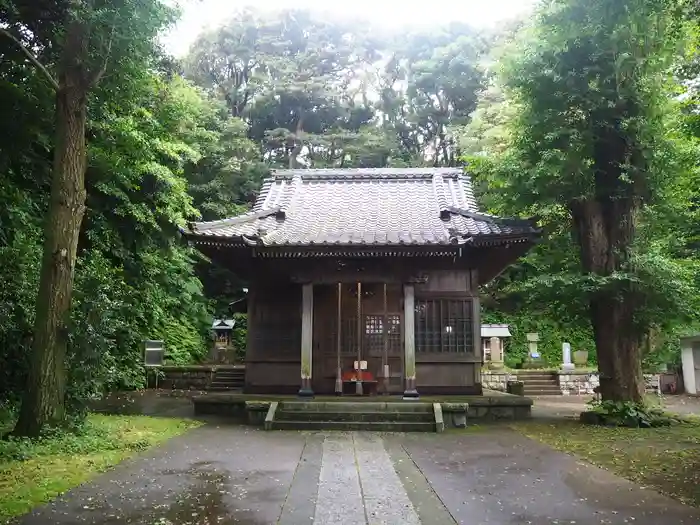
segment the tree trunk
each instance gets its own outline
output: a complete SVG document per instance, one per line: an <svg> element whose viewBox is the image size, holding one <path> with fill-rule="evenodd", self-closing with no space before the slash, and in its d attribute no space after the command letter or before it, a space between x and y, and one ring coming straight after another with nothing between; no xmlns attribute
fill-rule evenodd
<svg viewBox="0 0 700 525"><path fill-rule="evenodd" d="M640 341L632 321L633 306L629 300L624 298L617 298L606 293L592 300L590 306L591 316L598 358L601 396L603 400L639 402L643 401L644 385L641 363Z"/></svg>
<svg viewBox="0 0 700 525"><path fill-rule="evenodd" d="M629 285L607 286L594 294L590 301L590 316L596 345L599 367L601 396L604 400L641 402L643 398L644 384L641 366L641 336L634 322L635 299ZM571 204L571 209L577 238L580 248L584 272L605 277L625 268L635 231L634 218L636 211L634 200L622 197L614 199L588 200Z"/></svg>
<svg viewBox="0 0 700 525"><path fill-rule="evenodd" d="M36 306L36 316L28 382L14 434L24 436L37 436L46 424L60 424L65 418L65 365L69 318L77 247L85 206L86 194L84 184L86 165L86 94L82 80L69 70L61 75L56 104L56 140L49 210L44 228L45 236L39 288Z"/></svg>
<svg viewBox="0 0 700 525"><path fill-rule="evenodd" d="M289 169L293 169L297 168L297 159L303 148L303 142L302 138L303 128L303 124L304 118L301 114L297 123L296 130L294 134L294 145L289 157Z"/></svg>

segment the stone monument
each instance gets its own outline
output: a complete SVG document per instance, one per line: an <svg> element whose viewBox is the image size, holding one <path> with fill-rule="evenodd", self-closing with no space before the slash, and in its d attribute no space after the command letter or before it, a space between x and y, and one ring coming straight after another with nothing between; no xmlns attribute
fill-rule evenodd
<svg viewBox="0 0 700 525"><path fill-rule="evenodd" d="M491 355L490 368L496 370L504 368L504 356L502 343L500 337L490 337L490 349Z"/></svg>
<svg viewBox="0 0 700 525"><path fill-rule="evenodd" d="M565 341L562 345L562 350L563 360L561 368L564 371L570 371L575 369L575 365L572 363L571 356L571 344Z"/></svg>
<svg viewBox="0 0 700 525"><path fill-rule="evenodd" d="M528 343L528 356L523 364L523 368L543 368L543 362L541 358L541 355L538 350L538 345L539 337L538 333L527 333L526 336Z"/></svg>

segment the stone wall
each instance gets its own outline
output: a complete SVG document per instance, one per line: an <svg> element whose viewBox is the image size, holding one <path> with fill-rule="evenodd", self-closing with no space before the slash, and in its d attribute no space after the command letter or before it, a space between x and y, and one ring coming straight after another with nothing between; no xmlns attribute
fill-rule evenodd
<svg viewBox="0 0 700 525"><path fill-rule="evenodd" d="M600 385L599 372L581 371L577 371L559 371L559 383L561 391L563 395L594 395L594 389ZM650 393L658 393L660 378L659 374L644 374L646 391Z"/></svg>
<svg viewBox="0 0 700 525"><path fill-rule="evenodd" d="M165 366L160 368L160 374L158 380L158 387L165 389L190 390L205 390L211 382L217 368L223 368L210 365L190 365L188 366ZM153 374L149 374L149 386L155 386Z"/></svg>
<svg viewBox="0 0 700 525"><path fill-rule="evenodd" d="M593 395L595 387L599 386L599 376L598 372L582 371L577 371L559 371L559 385L563 395Z"/></svg>
<svg viewBox="0 0 700 525"><path fill-rule="evenodd" d="M468 401L468 419L493 420L517 420L526 419L531 416L531 409L533 401L526 397L507 394L495 394L487 395L473 398Z"/></svg>
<svg viewBox="0 0 700 525"><path fill-rule="evenodd" d="M482 380L482 388L502 392L506 392L507 388L507 381L517 380L517 376L507 371L482 370L481 376Z"/></svg>

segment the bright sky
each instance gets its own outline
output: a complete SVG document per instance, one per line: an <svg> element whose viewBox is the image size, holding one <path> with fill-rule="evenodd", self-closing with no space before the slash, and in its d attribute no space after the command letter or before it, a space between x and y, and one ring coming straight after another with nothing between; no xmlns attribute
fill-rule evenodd
<svg viewBox="0 0 700 525"><path fill-rule="evenodd" d="M443 25L452 21L466 22L476 27L492 27L500 22L504 22L531 9L537 0L457 0L453 2L427 2L406 0L327 0L239 0L170 0L181 5L183 15L179 23L163 40L167 50L177 56L183 55L199 33L204 29L216 27L225 22L237 10L244 7L252 7L273 11L292 7L332 13L338 15L371 20L377 27L395 28L405 26L421 27Z"/></svg>

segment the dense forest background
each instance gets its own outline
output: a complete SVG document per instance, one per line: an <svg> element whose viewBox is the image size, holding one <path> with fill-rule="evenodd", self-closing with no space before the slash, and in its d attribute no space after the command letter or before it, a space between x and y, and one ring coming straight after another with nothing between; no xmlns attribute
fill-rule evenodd
<svg viewBox="0 0 700 525"><path fill-rule="evenodd" d="M161 5L148 18L151 45L139 60L111 65L88 99L87 207L80 235L69 339L69 392L74 399L114 389L143 387L142 340L164 338L173 363L189 363L204 359L210 342L209 329L213 316L224 315L244 284L224 269L212 266L182 241L177 229L188 220L221 218L244 211L253 202L262 179L272 167L330 167L464 166L474 179L484 211L510 216L538 217L546 235L543 241L524 259L483 289L484 322L509 323L514 336L507 351L511 360L526 354L525 332L539 331L544 359L557 365L562 341L570 341L574 349L596 351L585 293L601 283L581 275L581 260L564 195L552 194L541 162L533 172L521 168L529 145L555 140L540 131L553 123L543 117L562 100L538 91L527 104L517 97L531 88L535 65L522 59L533 45L532 20L487 33L456 22L422 32L386 33L361 22L333 20L300 10L269 15L246 10L217 30L200 35L186 56L176 59L159 48L154 37L177 19L176 11ZM678 361L677 335L696 326L700 309L700 217L698 71L693 14L682 11L681 38L666 39L661 32L653 56L665 56L663 83L652 93L663 95L654 115L643 115L658 141L659 156L647 167L659 181L658 198L640 212L634 284L640 291L645 366ZM42 253L43 227L51 181L55 96L43 77L12 39L0 37L0 400L17 398L25 383ZM0 17L0 26L12 28L47 62L53 60L46 13L35 13L39 23L26 32L9 10ZM592 63L601 51L592 37L585 57L572 57L579 63ZM568 168L551 160L548 168L567 175ZM578 89L596 91L590 84L581 88L571 77L572 98ZM541 17L533 20L542 28L558 22ZM565 139L572 148L578 139L573 132ZM626 74L622 59L618 74Z"/></svg>

